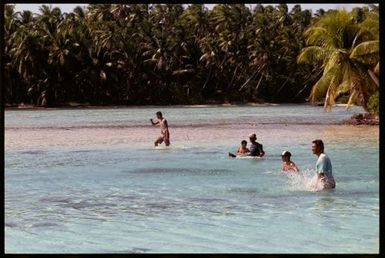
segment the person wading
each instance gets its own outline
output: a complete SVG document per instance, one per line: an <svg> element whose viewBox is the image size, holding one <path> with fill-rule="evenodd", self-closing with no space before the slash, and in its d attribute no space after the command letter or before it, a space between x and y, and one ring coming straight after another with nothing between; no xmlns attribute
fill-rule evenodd
<svg viewBox="0 0 385 258"><path fill-rule="evenodd" d="M165 145L168 146L170 145L170 135L168 127L168 123L166 119L165 119L160 111L159 111L156 113L157 121L154 122L152 118L150 120L153 126L159 124L160 126L160 135L156 140L154 143L155 146L157 146L163 142L165 142Z"/></svg>
<svg viewBox="0 0 385 258"><path fill-rule="evenodd" d="M332 173L332 165L329 156L324 153L324 144L322 140L314 140L312 143L312 151L318 158L315 165L316 169L317 185L321 183L324 189L328 189L335 188L336 184Z"/></svg>

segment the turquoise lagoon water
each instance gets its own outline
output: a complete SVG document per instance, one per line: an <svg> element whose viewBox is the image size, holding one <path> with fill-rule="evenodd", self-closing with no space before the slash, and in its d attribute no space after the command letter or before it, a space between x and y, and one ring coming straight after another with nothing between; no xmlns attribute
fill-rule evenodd
<svg viewBox="0 0 385 258"><path fill-rule="evenodd" d="M343 107L335 107L330 113L323 112L322 107L303 105L268 105L235 107L160 107L88 109L5 111L5 253L379 253L379 126L353 126L340 124L356 112L363 112L357 106L346 112ZM323 139L326 153L331 157L337 188L330 191L316 191L307 185L313 175L316 158L311 152L311 141L318 138ZM226 156L229 151L234 152L241 141L255 131L266 152L265 159L231 159ZM149 120L160 109L170 123L171 147L153 148L153 142L159 134L159 128L151 126ZM282 173L280 155L283 150L291 150L292 158L302 170L300 174Z"/></svg>

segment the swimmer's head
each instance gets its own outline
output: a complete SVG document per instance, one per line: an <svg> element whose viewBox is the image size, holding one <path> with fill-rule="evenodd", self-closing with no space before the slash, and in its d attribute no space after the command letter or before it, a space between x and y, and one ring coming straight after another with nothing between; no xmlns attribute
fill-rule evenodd
<svg viewBox="0 0 385 258"><path fill-rule="evenodd" d="M283 151L281 155L282 159L282 160L286 160L286 158L289 162L290 161L291 153L288 151Z"/></svg>
<svg viewBox="0 0 385 258"><path fill-rule="evenodd" d="M282 156L289 156L290 158L291 154L289 151L284 151L281 155Z"/></svg>

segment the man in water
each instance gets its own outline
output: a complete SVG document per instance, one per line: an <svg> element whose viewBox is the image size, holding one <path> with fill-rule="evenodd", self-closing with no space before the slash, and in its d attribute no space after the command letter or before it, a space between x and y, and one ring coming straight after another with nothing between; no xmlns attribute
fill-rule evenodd
<svg viewBox="0 0 385 258"><path fill-rule="evenodd" d="M160 124L161 134L154 143L156 147L158 144L160 144L164 141L166 146L169 146L170 144L170 135L169 133L167 120L164 118L163 117L161 112L159 110L156 114L157 118L157 120L155 123L152 118L150 120L153 126L154 125Z"/></svg>
<svg viewBox="0 0 385 258"><path fill-rule="evenodd" d="M324 189L336 188L335 187L335 182L334 178L332 174L332 167L330 158L324 152L324 145L322 140L314 140L312 143L312 150L313 154L317 155L318 159L316 163L316 168L317 184L320 183L322 184Z"/></svg>
<svg viewBox="0 0 385 258"><path fill-rule="evenodd" d="M255 156L262 157L266 154L265 153L263 150L263 145L255 141L257 140L256 134L252 133L254 134L250 134L249 137L251 144L249 149L250 151L249 155L251 156Z"/></svg>

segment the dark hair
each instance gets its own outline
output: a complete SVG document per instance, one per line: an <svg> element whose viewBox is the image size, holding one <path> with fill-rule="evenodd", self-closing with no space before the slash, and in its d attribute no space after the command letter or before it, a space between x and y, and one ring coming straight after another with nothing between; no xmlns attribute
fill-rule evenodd
<svg viewBox="0 0 385 258"><path fill-rule="evenodd" d="M162 116L162 114L159 110L157 113L156 111L156 115L158 115Z"/></svg>
<svg viewBox="0 0 385 258"><path fill-rule="evenodd" d="M322 140L318 139L315 140L311 142L314 143L316 146L321 148L323 152L324 148L324 144Z"/></svg>
<svg viewBox="0 0 385 258"><path fill-rule="evenodd" d="M289 151L285 151L284 153L285 154L281 156L286 156L290 158L291 157L291 153Z"/></svg>
<svg viewBox="0 0 385 258"><path fill-rule="evenodd" d="M242 144L247 144L247 141L246 140L242 140L241 143Z"/></svg>

